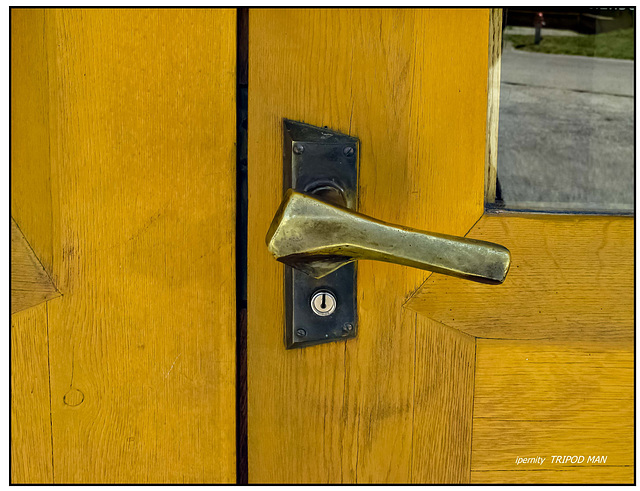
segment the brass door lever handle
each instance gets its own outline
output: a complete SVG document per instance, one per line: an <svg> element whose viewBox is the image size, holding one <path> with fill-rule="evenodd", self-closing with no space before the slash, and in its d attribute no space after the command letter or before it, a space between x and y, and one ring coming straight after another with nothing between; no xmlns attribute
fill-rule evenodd
<svg viewBox="0 0 640 491"><path fill-rule="evenodd" d="M266 238L268 249L276 259L315 278L322 278L344 265L359 259L377 260L415 267L421 269L489 284L499 284L504 281L510 266L510 252L504 247L494 243L422 231L387 223L299 192L289 189L273 219Z"/></svg>

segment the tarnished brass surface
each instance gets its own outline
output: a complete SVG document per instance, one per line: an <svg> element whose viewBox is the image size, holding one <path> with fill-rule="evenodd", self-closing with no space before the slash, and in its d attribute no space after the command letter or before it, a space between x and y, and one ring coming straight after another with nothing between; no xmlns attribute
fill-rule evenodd
<svg viewBox="0 0 640 491"><path fill-rule="evenodd" d="M504 281L510 266L510 252L504 247L493 243L453 236L432 233L386 223L348 209L333 205L305 194L299 193L289 189L271 224L266 238L267 246L276 259L302 271L315 278L320 278L350 262L363 259L385 261L490 284L499 284Z"/></svg>

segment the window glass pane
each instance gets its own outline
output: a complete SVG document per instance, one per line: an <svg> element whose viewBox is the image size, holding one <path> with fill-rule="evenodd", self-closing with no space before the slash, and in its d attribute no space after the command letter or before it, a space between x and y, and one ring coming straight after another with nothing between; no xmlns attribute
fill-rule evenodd
<svg viewBox="0 0 640 491"><path fill-rule="evenodd" d="M496 204L510 208L604 211L633 211L634 198L634 9L523 9L505 9L503 20L503 46L501 72L497 176L498 182Z"/></svg>

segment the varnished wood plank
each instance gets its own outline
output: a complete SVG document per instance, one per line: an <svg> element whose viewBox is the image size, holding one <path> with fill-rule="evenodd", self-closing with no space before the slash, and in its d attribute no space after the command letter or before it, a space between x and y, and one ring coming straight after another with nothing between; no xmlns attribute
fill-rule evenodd
<svg viewBox="0 0 640 491"><path fill-rule="evenodd" d="M49 484L53 482L52 444L51 433L48 355L47 304L42 304L11 316L11 439L10 443L11 459L11 484Z"/></svg>
<svg viewBox="0 0 640 491"><path fill-rule="evenodd" d="M412 480L412 454L427 466L433 453L416 451L413 430L414 400L416 336L415 315L401 308L408 295L424 281L426 273L388 264L361 262L358 267L359 336L356 340L286 352L283 341L283 267L269 255L263 240L282 195L282 117L357 135L361 140L359 210L381 219L418 228L463 235L483 213L488 28L489 10L251 10L249 16L249 118L251 122L249 141L248 340L249 478L251 482L407 482Z"/></svg>
<svg viewBox="0 0 640 491"><path fill-rule="evenodd" d="M490 10L489 31L489 50L487 90L487 123L486 128L487 132L485 162L485 200L489 203L494 203L496 196L499 117L500 86L502 43L502 23L503 9L496 8Z"/></svg>
<svg viewBox="0 0 640 491"><path fill-rule="evenodd" d="M592 343L575 340L558 343L526 340L491 340L479 339L477 343L477 366L473 426L472 482L494 482L629 483L633 481L634 450L634 361L633 344ZM552 462L552 455L585 455L585 462L560 464ZM544 457L545 461L539 464L516 464L516 457ZM606 463L588 463L588 456L607 456Z"/></svg>
<svg viewBox="0 0 640 491"><path fill-rule="evenodd" d="M417 316L416 339L416 368L413 457L412 462L412 481L419 483L468 483L470 477L475 363L476 340L472 337L421 316Z"/></svg>
<svg viewBox="0 0 640 491"><path fill-rule="evenodd" d="M29 245L11 219L12 247L11 312L18 312L11 317L11 483L53 483L53 475L50 411L46 303L19 312L57 294L42 264L50 274L52 263L52 233L49 146L48 93L44 28L44 11L40 9L14 9L10 11L11 22L11 215L16 218L31 241Z"/></svg>
<svg viewBox="0 0 640 491"><path fill-rule="evenodd" d="M472 471L472 483L521 484L562 484L566 483L579 484L628 484L633 482L634 476L634 469L632 465L626 467L618 467L609 472L603 473L601 468L594 467L580 468L578 472L571 469L560 470L548 469L527 472L515 471Z"/></svg>
<svg viewBox="0 0 640 491"><path fill-rule="evenodd" d="M51 275L53 271L52 228L51 171L49 157L49 102L46 42L45 35L45 15L43 9L30 9L12 8L10 12L11 18L11 180L11 215L19 225L46 271Z"/></svg>
<svg viewBox="0 0 640 491"><path fill-rule="evenodd" d="M167 483L234 482L235 478L235 76L236 10L69 10L46 10L44 32L39 24L38 35L46 37L51 168L53 277L65 295L49 305L53 455L56 482L162 482ZM31 204L21 214L39 213ZM14 165L14 176L25 169Z"/></svg>
<svg viewBox="0 0 640 491"><path fill-rule="evenodd" d="M25 238L13 219L11 219L11 314L28 308L59 295L59 293Z"/></svg>
<svg viewBox="0 0 640 491"><path fill-rule="evenodd" d="M618 341L627 342L633 340L634 219L630 217L504 214L496 216L487 215L470 231L469 237L497 242L509 248L512 255L511 268L504 285L491 287L433 274L417 294L408 302L407 307L435 320L474 336L485 338L589 340L607 342Z"/></svg>

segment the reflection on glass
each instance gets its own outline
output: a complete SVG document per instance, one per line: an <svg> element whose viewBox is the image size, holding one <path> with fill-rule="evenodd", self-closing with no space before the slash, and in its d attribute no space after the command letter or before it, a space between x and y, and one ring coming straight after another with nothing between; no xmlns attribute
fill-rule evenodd
<svg viewBox="0 0 640 491"><path fill-rule="evenodd" d="M508 9L503 20L503 45L500 96L498 154L498 185L496 203L511 208L634 211L634 9L576 9L566 10L542 9Z"/></svg>

